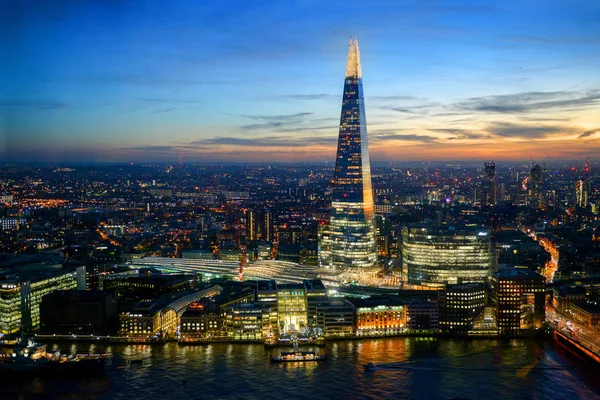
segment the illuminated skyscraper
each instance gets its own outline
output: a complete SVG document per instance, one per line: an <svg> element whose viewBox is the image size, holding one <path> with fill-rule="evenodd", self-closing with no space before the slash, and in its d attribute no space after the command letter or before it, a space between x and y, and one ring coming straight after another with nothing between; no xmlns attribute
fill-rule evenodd
<svg viewBox="0 0 600 400"><path fill-rule="evenodd" d="M332 209L329 224L322 228L320 246L320 266L336 269L347 268L365 268L372 267L377 259L375 232L374 210L369 157L359 48L357 38L350 41L346 68L335 171L332 183Z"/></svg>
<svg viewBox="0 0 600 400"><path fill-rule="evenodd" d="M531 169L530 173L529 188L529 197L531 206L535 208L542 209L544 208L543 189L542 191L543 183L543 169L539 164L535 164Z"/></svg>
<svg viewBox="0 0 600 400"><path fill-rule="evenodd" d="M588 161L585 165L582 171L576 171L576 176L574 181L575 195L575 205L577 208L586 209L589 203L589 198L591 191L591 183L589 177L589 167L590 163L588 158Z"/></svg>
<svg viewBox="0 0 600 400"><path fill-rule="evenodd" d="M484 197L482 200L482 204L488 205L492 206L496 204L497 200L496 174L494 162L486 162L484 165L485 169L484 186L484 192L483 190Z"/></svg>
<svg viewBox="0 0 600 400"><path fill-rule="evenodd" d="M246 212L246 240L250 242L256 240L257 236L256 219L256 214L253 210L249 210L247 211Z"/></svg>

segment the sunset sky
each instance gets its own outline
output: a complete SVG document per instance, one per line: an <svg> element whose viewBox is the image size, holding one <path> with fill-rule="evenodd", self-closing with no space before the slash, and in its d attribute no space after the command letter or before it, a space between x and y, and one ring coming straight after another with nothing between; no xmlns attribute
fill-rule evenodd
<svg viewBox="0 0 600 400"><path fill-rule="evenodd" d="M529 156L554 160L594 157L600 149L600 0L481 1L323 0L286 1L7 1L0 4L0 162L128 162L131 153L136 161L177 162L181 154L184 162L223 161L281 162L334 161L349 36L359 37L371 158L375 161L440 160L529 160Z"/></svg>

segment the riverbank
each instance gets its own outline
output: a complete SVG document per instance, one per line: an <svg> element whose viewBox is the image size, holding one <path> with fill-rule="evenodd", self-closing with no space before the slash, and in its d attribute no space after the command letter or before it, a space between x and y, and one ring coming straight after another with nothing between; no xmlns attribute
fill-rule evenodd
<svg viewBox="0 0 600 400"><path fill-rule="evenodd" d="M204 339L196 338L192 339L188 338L180 339L159 339L135 337L111 336L79 335L51 335L35 334L35 339L40 342L51 341L75 343L79 342L90 343L135 344L163 344L169 342L176 342L182 345L209 344L223 343L228 344L262 344L266 347L281 347L290 346L289 342L281 341L274 343L268 343L260 339L250 339L212 338ZM436 338L467 340L512 339L541 339L548 333L543 330L520 335L473 335L455 334L430 331L396 333L387 335L359 335L340 337L334 337L328 338L323 341L318 340L302 342L301 345L320 346L330 342L384 339L393 338L414 337L429 340Z"/></svg>

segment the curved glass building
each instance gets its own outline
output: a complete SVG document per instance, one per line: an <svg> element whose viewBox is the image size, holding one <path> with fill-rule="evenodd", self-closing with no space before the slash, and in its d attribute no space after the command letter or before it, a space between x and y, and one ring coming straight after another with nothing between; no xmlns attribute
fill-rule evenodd
<svg viewBox="0 0 600 400"><path fill-rule="evenodd" d="M494 263L489 229L481 226L453 226L411 225L403 228L402 233L403 246L402 251L402 268L405 279L409 284L436 287L443 287L447 284L458 284L476 282L482 283L487 282L490 277Z"/></svg>
<svg viewBox="0 0 600 400"><path fill-rule="evenodd" d="M344 268L364 268L373 266L377 260L375 232L374 210L367 136L360 55L357 39L350 39L344 86L335 170L332 185L332 209L329 223L321 229L320 254L320 263L322 267L337 269Z"/></svg>

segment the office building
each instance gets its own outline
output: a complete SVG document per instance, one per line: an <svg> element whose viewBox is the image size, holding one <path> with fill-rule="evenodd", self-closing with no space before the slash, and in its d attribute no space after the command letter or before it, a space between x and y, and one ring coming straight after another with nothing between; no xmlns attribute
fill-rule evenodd
<svg viewBox="0 0 600 400"><path fill-rule="evenodd" d="M481 313L486 305L487 299L486 292L484 286L480 284L464 284L462 285L449 285L443 290L439 291L439 298L438 302L439 308L439 325L442 332L454 334L467 334L473 327L475 317Z"/></svg>
<svg viewBox="0 0 600 400"><path fill-rule="evenodd" d="M21 332L29 333L38 329L40 324L40 305L44 296L54 291L65 290L85 289L85 267L79 267L73 271L66 271L58 265L54 266L38 265L31 265L8 271L0 280L0 333L7 334Z"/></svg>
<svg viewBox="0 0 600 400"><path fill-rule="evenodd" d="M63 290L51 292L43 297L40 307L40 332L46 334L77 334L110 335L116 333L118 325L117 297L115 292L100 291Z"/></svg>
<svg viewBox="0 0 600 400"><path fill-rule="evenodd" d="M257 239L256 213L255 211L251 210L247 210L246 213L246 239L248 243Z"/></svg>
<svg viewBox="0 0 600 400"><path fill-rule="evenodd" d="M529 179L529 191L528 191L530 206L537 209L545 209L545 204L543 194L543 181L544 177L543 174L544 172L542 168L539 164L534 164L531 169Z"/></svg>
<svg viewBox="0 0 600 400"><path fill-rule="evenodd" d="M337 269L350 268L368 268L373 266L377 259L375 236L374 208L369 157L360 55L357 38L350 41L346 70L335 170L332 185L332 194L331 215L327 227L323 229L320 241L320 263L322 267Z"/></svg>
<svg viewBox="0 0 600 400"><path fill-rule="evenodd" d="M525 268L513 268L496 271L493 275L491 283L492 289L492 304L495 308L499 333L513 335L522 333L542 328L545 315L545 277Z"/></svg>
<svg viewBox="0 0 600 400"><path fill-rule="evenodd" d="M448 284L477 283L488 282L495 261L491 250L490 235L489 229L481 226L457 226L445 225L439 226L415 224L403 227L402 234L403 243L402 252L402 263L403 275L406 282L412 285L420 285L432 287L443 287Z"/></svg>
<svg viewBox="0 0 600 400"><path fill-rule="evenodd" d="M428 331L434 333L439 332L439 311L437 302L426 300L415 300L410 302L406 305L407 315L406 313L407 327L413 331Z"/></svg>

